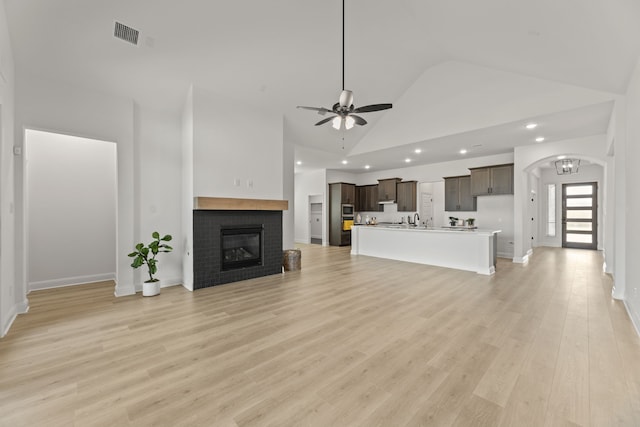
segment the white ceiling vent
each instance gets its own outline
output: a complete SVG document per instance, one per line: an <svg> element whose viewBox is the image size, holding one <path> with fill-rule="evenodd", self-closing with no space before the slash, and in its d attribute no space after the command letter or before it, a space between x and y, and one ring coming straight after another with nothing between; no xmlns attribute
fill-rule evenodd
<svg viewBox="0 0 640 427"><path fill-rule="evenodd" d="M114 34L115 37L135 45L138 45L139 31L125 25L116 21L115 23Z"/></svg>

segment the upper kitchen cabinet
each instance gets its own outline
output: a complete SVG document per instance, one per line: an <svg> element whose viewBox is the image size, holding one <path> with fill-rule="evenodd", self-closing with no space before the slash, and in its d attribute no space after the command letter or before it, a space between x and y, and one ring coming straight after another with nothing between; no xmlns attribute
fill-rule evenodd
<svg viewBox="0 0 640 427"><path fill-rule="evenodd" d="M374 185L356 186L356 211L360 212L367 211L379 211L380 207L378 203L378 185L374 183Z"/></svg>
<svg viewBox="0 0 640 427"><path fill-rule="evenodd" d="M471 177L467 175L468 176L445 177L445 211L451 212L456 211L476 211L476 198L471 195Z"/></svg>
<svg viewBox="0 0 640 427"><path fill-rule="evenodd" d="M399 178L392 178L388 179L378 180L378 202L391 202L396 200L396 187L397 183L402 180Z"/></svg>
<svg viewBox="0 0 640 427"><path fill-rule="evenodd" d="M397 206L397 211L416 211L417 199L417 181L398 182L396 186Z"/></svg>
<svg viewBox="0 0 640 427"><path fill-rule="evenodd" d="M513 164L506 164L487 167L477 168L470 169L471 173L471 193L473 196L506 194L513 194L513 183L514 175Z"/></svg>
<svg viewBox="0 0 640 427"><path fill-rule="evenodd" d="M356 201L355 184L344 183L340 183L341 199L341 204L351 204L355 205Z"/></svg>

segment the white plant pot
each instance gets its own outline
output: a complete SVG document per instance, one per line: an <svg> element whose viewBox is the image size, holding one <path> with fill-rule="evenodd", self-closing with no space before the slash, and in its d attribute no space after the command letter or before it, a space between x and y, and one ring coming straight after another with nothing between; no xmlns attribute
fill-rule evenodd
<svg viewBox="0 0 640 427"><path fill-rule="evenodd" d="M145 296L154 296L160 294L161 285L161 281L159 280L155 282L144 282L142 286L142 295Z"/></svg>

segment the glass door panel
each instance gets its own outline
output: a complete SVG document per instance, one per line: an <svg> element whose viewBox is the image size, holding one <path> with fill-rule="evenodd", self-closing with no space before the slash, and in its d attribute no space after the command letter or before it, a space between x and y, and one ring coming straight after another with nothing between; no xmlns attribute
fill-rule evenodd
<svg viewBox="0 0 640 427"><path fill-rule="evenodd" d="M562 199L562 246L573 248L597 249L597 183L563 184Z"/></svg>

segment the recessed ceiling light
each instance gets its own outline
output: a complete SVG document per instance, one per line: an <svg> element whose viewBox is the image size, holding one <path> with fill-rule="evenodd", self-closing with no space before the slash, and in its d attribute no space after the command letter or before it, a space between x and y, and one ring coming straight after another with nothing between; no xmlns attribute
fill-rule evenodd
<svg viewBox="0 0 640 427"><path fill-rule="evenodd" d="M458 152L461 154L466 154L467 152L467 150L466 149L462 149Z"/></svg>
<svg viewBox="0 0 640 427"><path fill-rule="evenodd" d="M559 155L561 156L557 156L557 159L561 160L566 158L566 156L564 155Z"/></svg>
<svg viewBox="0 0 640 427"><path fill-rule="evenodd" d="M301 161L297 161L296 163L297 165L301 165L303 163Z"/></svg>
<svg viewBox="0 0 640 427"><path fill-rule="evenodd" d="M342 164L344 165L348 164L348 161L346 160L342 160Z"/></svg>
<svg viewBox="0 0 640 427"><path fill-rule="evenodd" d="M423 151L419 148L418 148L413 151L417 154L419 154Z"/></svg>
<svg viewBox="0 0 640 427"><path fill-rule="evenodd" d="M406 163L410 163L411 161L411 159L410 158L406 158L405 161Z"/></svg>
<svg viewBox="0 0 640 427"><path fill-rule="evenodd" d="M543 137L538 137L534 140L537 142L542 142L546 139Z"/></svg>
<svg viewBox="0 0 640 427"><path fill-rule="evenodd" d="M370 169L371 166L369 165L365 165L364 168L366 169Z"/></svg>
<svg viewBox="0 0 640 427"><path fill-rule="evenodd" d="M539 125L536 123L530 123L525 126L525 128L530 130L534 129Z"/></svg>

